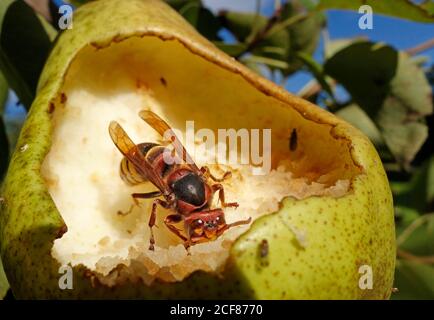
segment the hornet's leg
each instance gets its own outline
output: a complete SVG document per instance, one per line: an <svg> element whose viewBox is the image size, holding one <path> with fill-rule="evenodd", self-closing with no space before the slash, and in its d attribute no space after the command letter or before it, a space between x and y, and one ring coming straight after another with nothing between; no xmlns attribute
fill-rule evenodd
<svg viewBox="0 0 434 320"><path fill-rule="evenodd" d="M174 223L178 223L182 221L182 217L181 215L173 214L175 215L170 215L165 218L164 222L170 231L172 232L184 241L184 246L186 250L188 255L190 255L189 247L191 246L190 236L186 237L182 234L180 230L173 225Z"/></svg>
<svg viewBox="0 0 434 320"><path fill-rule="evenodd" d="M159 191L154 191L156 192L142 193L134 193L131 195L134 203L130 206L129 210L125 212L120 211L120 210L117 212L119 216L120 215L125 216L131 213L134 208L139 205L138 199L148 199L157 197L162 195L163 194Z"/></svg>
<svg viewBox="0 0 434 320"><path fill-rule="evenodd" d="M178 223L182 221L182 216L177 214L172 214L174 215L169 215L165 218L164 222L168 229L184 241L188 240L187 239L181 232L178 228L177 228L172 224Z"/></svg>
<svg viewBox="0 0 434 320"><path fill-rule="evenodd" d="M234 202L230 203L226 203L225 200L224 188L223 187L221 184L215 184L211 186L214 193L218 191L219 193L219 199L222 205L222 207L233 207L237 208L239 205L238 203Z"/></svg>
<svg viewBox="0 0 434 320"><path fill-rule="evenodd" d="M150 241L149 250L154 250L155 238L154 240L153 227L155 226L157 205L159 205L167 209L171 207L172 206L168 203L164 201L159 199L155 199L153 202L151 212L150 218L148 224L148 225L150 229Z"/></svg>
<svg viewBox="0 0 434 320"><path fill-rule="evenodd" d="M214 181L217 182L222 182L225 180L229 179L232 175L233 174L229 171L225 172L223 176L224 177L218 178L212 175L209 168L205 166L200 169L200 170L205 178L207 179L210 178Z"/></svg>

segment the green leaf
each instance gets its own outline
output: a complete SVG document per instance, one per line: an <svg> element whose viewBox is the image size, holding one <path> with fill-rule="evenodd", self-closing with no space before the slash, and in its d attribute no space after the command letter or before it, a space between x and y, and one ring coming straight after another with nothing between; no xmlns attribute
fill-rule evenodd
<svg viewBox="0 0 434 320"><path fill-rule="evenodd" d="M285 71L285 75L289 75L300 69L303 65L303 61L300 61L298 54L311 55L315 52L319 42L321 30L325 22L325 17L323 13L313 10L315 6L313 1L309 0L294 0L285 4L282 11L282 20L274 27L278 29L280 25L288 24L286 28L290 36L290 40L289 68ZM287 23L295 19L296 20L289 24Z"/></svg>
<svg viewBox="0 0 434 320"><path fill-rule="evenodd" d="M424 9L424 10L428 12L431 16L434 16L434 1L430 0L426 1L420 6Z"/></svg>
<svg viewBox="0 0 434 320"><path fill-rule="evenodd" d="M21 102L29 109L34 97L39 76L51 47L51 41L54 30L49 24L41 22L41 20L29 6L24 1L2 0L0 3L0 67L10 86L17 94Z"/></svg>
<svg viewBox="0 0 434 320"><path fill-rule="evenodd" d="M178 11L186 5L190 3L193 3L201 5L201 1L199 0L165 0L166 4L167 3L173 8Z"/></svg>
<svg viewBox="0 0 434 320"><path fill-rule="evenodd" d="M214 41L214 43L218 48L226 53L231 56L238 56L245 51L247 47L245 44L241 43L229 44L224 42L218 41Z"/></svg>
<svg viewBox="0 0 434 320"><path fill-rule="evenodd" d="M326 60L330 59L332 57L338 52L344 49L352 44L354 44L358 42L363 42L367 41L365 39L357 38L345 38L343 39L338 39L330 41L329 42L326 38L325 40L324 49L324 55Z"/></svg>
<svg viewBox="0 0 434 320"><path fill-rule="evenodd" d="M265 28L267 23L267 19L265 16L253 13L238 12L232 11L220 13L220 18L222 22L222 25L232 32L235 37L241 42L247 42L247 38L252 35L252 31L255 27L255 30Z"/></svg>
<svg viewBox="0 0 434 320"><path fill-rule="evenodd" d="M225 12L221 17L222 25L232 32L239 41L249 46L254 39L258 32L263 32L267 25L268 21L266 17L254 13L232 12ZM288 61L288 57L290 46L290 37L287 30L282 30L275 32L265 33L264 37L257 43L255 45L252 51L254 55L272 59L273 60L280 60L284 62Z"/></svg>
<svg viewBox="0 0 434 320"><path fill-rule="evenodd" d="M353 100L371 117L379 128L388 147L398 162L405 167L412 161L428 136L428 128L424 121L424 117L432 113L432 95L431 88L422 69L418 66L404 53L399 54L395 49L385 45L359 41L348 46L337 52L325 62L324 71L343 85L352 96Z"/></svg>
<svg viewBox="0 0 434 320"><path fill-rule="evenodd" d="M407 207L404 205L395 204L394 210L395 208L396 226L396 232L397 234L401 234L407 227L421 216L418 210L415 209L410 207Z"/></svg>
<svg viewBox="0 0 434 320"><path fill-rule="evenodd" d="M384 45L376 45L372 43L364 41L351 44L338 51L326 61L324 68L325 72L334 78L344 86L352 96L354 101L362 107L371 117L375 117L383 103L389 91L390 83L396 74L398 62L398 53L391 47Z"/></svg>
<svg viewBox="0 0 434 320"><path fill-rule="evenodd" d="M4 271L3 268L2 262L0 256L0 300L4 299L9 289L9 284Z"/></svg>
<svg viewBox="0 0 434 320"><path fill-rule="evenodd" d="M427 11L427 7L419 6L413 3L409 0L380 0L382 1L374 0L321 0L318 9L336 9L353 10L358 11L361 6L368 5L372 7L374 13L391 16L412 21L428 23L434 22L434 18L432 14Z"/></svg>
<svg viewBox="0 0 434 320"><path fill-rule="evenodd" d="M434 267L410 261L398 260L396 267L394 287L398 288L399 292L392 294L392 299L434 299Z"/></svg>
<svg viewBox="0 0 434 320"><path fill-rule="evenodd" d="M414 208L420 212L425 212L430 209L434 202L434 155L423 164L419 169L415 171L409 182L391 182L391 186L394 197L394 201L396 205Z"/></svg>
<svg viewBox="0 0 434 320"><path fill-rule="evenodd" d="M288 66L288 64L284 61L274 59L260 56L256 56L252 55L253 56L249 56L247 60L251 62L263 64L268 65L266 66L282 69L286 69Z"/></svg>
<svg viewBox="0 0 434 320"><path fill-rule="evenodd" d="M391 83L391 87L395 98L399 99L402 104L406 106L411 112L416 113L412 116L422 115L423 116L428 115L433 113L432 90L424 72L411 57L404 53L400 53L397 72L395 77Z"/></svg>
<svg viewBox="0 0 434 320"><path fill-rule="evenodd" d="M376 125L372 120L359 106L355 104L351 104L336 112L336 115L342 118L352 124L357 128L367 135L377 148L384 146L384 141L380 131Z"/></svg>
<svg viewBox="0 0 434 320"><path fill-rule="evenodd" d="M256 73L260 75L262 74L263 70L261 70L261 64L253 61L252 62L249 58L251 57L246 57L241 59L240 60L241 64L242 63L250 69Z"/></svg>
<svg viewBox="0 0 434 320"><path fill-rule="evenodd" d="M214 15L211 11L203 7L200 2L194 1L195 2L190 1L182 7L178 12L193 26L204 36L210 40L214 40L218 39L217 34L221 26L219 21Z"/></svg>
<svg viewBox="0 0 434 320"><path fill-rule="evenodd" d="M421 216L417 219L412 222L406 229L401 232L397 239L399 248L411 253L412 254L418 256L434 256L434 214L427 214Z"/></svg>
<svg viewBox="0 0 434 320"><path fill-rule="evenodd" d="M377 117L377 121L382 129L385 140L391 151L399 162L405 165L409 164L414 158L428 137L428 127L424 120L425 116L432 114L433 110L432 99L432 90L422 69L404 53L400 53L399 57L396 75L390 84L390 91L381 108Z"/></svg>
<svg viewBox="0 0 434 320"><path fill-rule="evenodd" d="M406 121L407 114L401 105L397 104L396 105L386 104L382 118L378 122L381 128L383 136L387 145L397 161L403 168L407 168L418 152L428 137L428 128L425 123L420 123L415 121L411 122ZM387 119L387 121L381 121Z"/></svg>

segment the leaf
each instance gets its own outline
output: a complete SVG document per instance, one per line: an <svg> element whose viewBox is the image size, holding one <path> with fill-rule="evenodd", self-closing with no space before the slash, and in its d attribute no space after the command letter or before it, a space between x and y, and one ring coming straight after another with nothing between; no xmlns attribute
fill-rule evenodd
<svg viewBox="0 0 434 320"><path fill-rule="evenodd" d="M273 59L265 57L258 56L252 55L253 56L249 56L248 60L251 62L257 63L264 64L271 67L282 69L284 69L288 67L288 64L284 61Z"/></svg>
<svg viewBox="0 0 434 320"><path fill-rule="evenodd" d="M384 141L380 131L376 125L371 119L357 104L352 104L342 109L341 109L335 113L337 116L342 118L352 124L357 128L367 135L369 139L373 142L376 147L379 148L384 145Z"/></svg>
<svg viewBox="0 0 434 320"><path fill-rule="evenodd" d="M226 53L231 56L237 56L244 52L247 47L245 44L241 43L239 43L231 44L219 41L214 41L214 43L218 48Z"/></svg>
<svg viewBox="0 0 434 320"><path fill-rule="evenodd" d="M256 73L260 75L262 75L263 70L261 68L261 64L253 61L252 62L249 58L251 57L246 57L248 58L244 58L240 59L241 64L242 63L250 69Z"/></svg>
<svg viewBox="0 0 434 320"><path fill-rule="evenodd" d="M355 38L345 38L343 39L338 39L330 41L329 42L326 38L325 40L324 49L324 55L326 60L330 59L333 56L338 52L344 49L352 44L359 42L365 42L366 40L367 39Z"/></svg>
<svg viewBox="0 0 434 320"><path fill-rule="evenodd" d="M414 158L428 137L428 127L424 124L416 122L409 123L402 127L402 122L397 121L397 122L389 127L383 127L382 132L387 145L397 161L402 167L408 167L410 163Z"/></svg>
<svg viewBox="0 0 434 320"><path fill-rule="evenodd" d="M432 16L434 16L434 1L430 0L426 1L422 4L421 5L422 8L426 11Z"/></svg>
<svg viewBox="0 0 434 320"><path fill-rule="evenodd" d="M374 117L378 112L389 91L389 85L396 73L398 61L398 53L391 47L384 45L376 46L370 42L357 42L349 45L338 51L326 61L324 68L325 72L334 78L343 85L352 96L354 101L362 107L367 112L369 116Z"/></svg>
<svg viewBox="0 0 434 320"><path fill-rule="evenodd" d="M39 76L51 46L51 41L53 29L49 24L41 22L40 18L35 13L24 1L2 0L0 3L0 67L10 86L17 94L21 102L28 108L29 108L33 100Z"/></svg>
<svg viewBox="0 0 434 320"><path fill-rule="evenodd" d="M434 203L434 156L433 156L425 162L412 176L409 182L391 182L391 186L394 197L394 201L396 205L414 208L420 212L425 212L432 209L431 207Z"/></svg>
<svg viewBox="0 0 434 320"><path fill-rule="evenodd" d="M392 299L434 299L434 267L410 261L398 260L396 267L394 287L398 288L399 292L392 294Z"/></svg>
<svg viewBox="0 0 434 320"><path fill-rule="evenodd" d="M399 244L399 248L411 253L412 254L418 256L434 256L434 215L430 214L426 214L421 216L417 219L412 222L398 237Z"/></svg>
<svg viewBox="0 0 434 320"><path fill-rule="evenodd" d="M232 11L228 11L226 12L222 12L219 17L222 23L222 25L232 32L235 37L241 42L247 42L247 38L252 35L253 27L256 30L265 28L267 23L267 19L265 16L253 13L238 12Z"/></svg>
<svg viewBox="0 0 434 320"><path fill-rule="evenodd" d="M434 16L426 10L427 7L420 6L413 3L409 0L398 0L388 1L384 0L380 1L376 0L321 0L317 9L336 9L353 10L358 11L361 6L368 5L372 7L374 13L386 15L408 20L419 22L429 23L434 22Z"/></svg>
<svg viewBox="0 0 434 320"><path fill-rule="evenodd" d="M220 16L222 23L222 25L232 32L239 42L244 43L249 47L257 34L257 32L263 32L267 25L268 21L266 17L253 13L231 12L226 12ZM287 30L281 30L269 34L265 33L264 37L255 45L252 51L254 55L281 61L285 63L288 59L290 44L290 37Z"/></svg>
<svg viewBox="0 0 434 320"><path fill-rule="evenodd" d="M166 4L167 3L173 8L178 11L186 5L190 3L198 4L201 5L201 1L199 0L165 0Z"/></svg>
<svg viewBox="0 0 434 320"><path fill-rule="evenodd" d="M385 45L359 41L348 46L337 52L325 62L324 71L343 85L352 96L353 100L366 112L379 128L388 147L398 162L403 166L408 166L425 141L428 135L428 128L424 121L424 117L432 113L432 92L424 73L406 54L398 52L389 46Z"/></svg>
<svg viewBox="0 0 434 320"><path fill-rule="evenodd" d="M414 158L428 137L428 127L423 120L426 115L430 115L433 111L432 98L432 90L422 69L404 53L400 53L396 75L390 84L390 91L377 117L377 121L382 129L385 140L391 151L399 162L405 165L409 164Z"/></svg>
<svg viewBox="0 0 434 320"><path fill-rule="evenodd" d="M305 16L298 21L287 26L291 41L290 43L289 66L288 70L285 71L285 75L289 75L300 69L304 63L299 60L298 53L313 55L318 45L320 37L320 33L325 21L325 17L323 13L316 11L310 11L315 7L313 1L309 0L294 0L285 4L282 11L282 17L283 21L279 24L284 24L289 20ZM280 28L278 23L275 28Z"/></svg>
<svg viewBox="0 0 434 320"><path fill-rule="evenodd" d="M9 284L4 271L3 268L2 262L0 256L0 300L4 299L9 289Z"/></svg>
<svg viewBox="0 0 434 320"><path fill-rule="evenodd" d="M190 1L182 7L178 12L193 26L204 36L210 40L214 40L218 39L217 34L221 26L219 21L214 15L211 11L203 7L200 2L196 1Z"/></svg>
<svg viewBox="0 0 434 320"><path fill-rule="evenodd" d="M395 208L396 228L396 232L397 234L401 234L407 227L421 216L418 210L415 209L410 207L402 206L398 204L395 204L394 210Z"/></svg>

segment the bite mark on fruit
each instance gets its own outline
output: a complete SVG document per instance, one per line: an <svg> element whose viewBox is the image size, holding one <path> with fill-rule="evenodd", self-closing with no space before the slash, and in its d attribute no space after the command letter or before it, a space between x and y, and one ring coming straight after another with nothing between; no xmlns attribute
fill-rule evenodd
<svg viewBox="0 0 434 320"><path fill-rule="evenodd" d="M308 247L308 243L307 232L304 230L302 230L289 223L281 216L279 216L279 218L286 227L293 233L298 244L301 248L305 249Z"/></svg>

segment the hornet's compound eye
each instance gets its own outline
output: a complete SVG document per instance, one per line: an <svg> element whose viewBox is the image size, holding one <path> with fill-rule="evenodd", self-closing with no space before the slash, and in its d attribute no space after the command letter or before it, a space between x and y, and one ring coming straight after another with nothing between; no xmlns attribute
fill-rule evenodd
<svg viewBox="0 0 434 320"><path fill-rule="evenodd" d="M217 216L215 220L215 224L219 226L222 225L224 225L226 222L223 216Z"/></svg>
<svg viewBox="0 0 434 320"><path fill-rule="evenodd" d="M203 234L203 228L204 224L203 220L199 219L197 219L193 221L191 225L191 229L195 235L199 235L199 236Z"/></svg>

